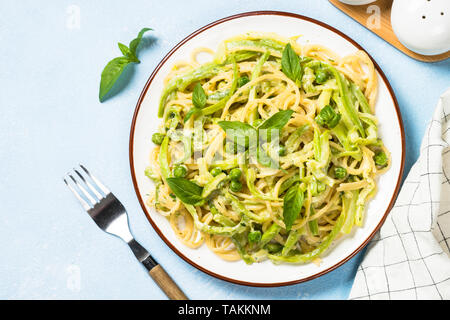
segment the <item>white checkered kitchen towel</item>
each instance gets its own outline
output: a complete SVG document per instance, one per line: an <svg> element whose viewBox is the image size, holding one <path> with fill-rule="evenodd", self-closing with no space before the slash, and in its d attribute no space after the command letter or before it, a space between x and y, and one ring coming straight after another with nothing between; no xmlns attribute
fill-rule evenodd
<svg viewBox="0 0 450 320"><path fill-rule="evenodd" d="M404 183L394 206L381 229L370 243L365 256L358 270L350 295L349 299L450 299L450 258L449 254L450 236L450 88L441 97L437 107L423 139L419 158L410 171Z"/></svg>

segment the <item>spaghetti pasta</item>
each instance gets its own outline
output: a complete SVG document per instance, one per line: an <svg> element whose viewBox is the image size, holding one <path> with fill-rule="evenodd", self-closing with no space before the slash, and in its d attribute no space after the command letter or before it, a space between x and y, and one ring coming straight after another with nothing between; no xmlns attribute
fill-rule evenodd
<svg viewBox="0 0 450 320"><path fill-rule="evenodd" d="M295 41L296 37L284 38L272 33L247 33L223 41L216 52L206 48L200 48L192 53L191 61L178 63L169 74L162 95L158 114L163 120L158 133L157 146L152 150L146 175L155 182L155 189L146 202L168 218L173 230L180 241L191 248L196 248L205 243L210 250L227 261L242 260L249 264L270 258L274 263L316 263L334 239L363 224L366 203L376 192L376 177L389 168L390 156L377 132L377 120L374 114L377 91L377 74L370 58L362 50L342 58L329 49L318 45L300 45ZM213 61L201 65L196 58L201 51L215 55Z"/></svg>

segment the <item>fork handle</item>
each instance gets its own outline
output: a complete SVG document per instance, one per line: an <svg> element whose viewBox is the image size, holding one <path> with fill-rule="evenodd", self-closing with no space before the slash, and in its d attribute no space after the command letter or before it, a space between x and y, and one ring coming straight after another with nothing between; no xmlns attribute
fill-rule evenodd
<svg viewBox="0 0 450 320"><path fill-rule="evenodd" d="M162 267L149 253L146 249L133 238L127 242L129 246L136 257L144 266L148 270L149 274L166 295L169 299L176 300L189 300L185 295L172 279L165 271Z"/></svg>
<svg viewBox="0 0 450 320"><path fill-rule="evenodd" d="M149 270L149 274L158 285L170 299L175 300L189 300L185 295L172 279L166 272L162 267L162 266L158 264Z"/></svg>

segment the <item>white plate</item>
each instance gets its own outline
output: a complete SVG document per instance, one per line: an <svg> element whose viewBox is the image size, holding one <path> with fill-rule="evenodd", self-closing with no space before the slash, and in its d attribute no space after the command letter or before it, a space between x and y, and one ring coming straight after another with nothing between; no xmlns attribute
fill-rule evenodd
<svg viewBox="0 0 450 320"><path fill-rule="evenodd" d="M379 129L386 146L392 152L392 164L390 170L379 178L378 183L379 190L368 206L363 228L355 228L352 233L335 243L322 260L320 266L311 263L304 265L275 265L270 261L246 265L243 261L231 262L224 261L213 253L204 245L198 249L191 249L183 245L176 237L167 220L153 209L145 205L146 195L155 186L143 173L148 164L150 151L154 146L151 141L151 137L162 120L156 117L160 95L163 89L163 80L175 62L188 59L193 49L199 47L209 47L215 50L222 40L249 31L274 32L286 37L302 34L302 40L325 45L342 56L363 48L340 32L323 23L290 13L261 11L241 14L223 19L210 24L191 34L168 53L153 72L143 90L135 111L130 138L130 158L131 172L136 192L142 207L153 227L170 248L185 260L202 271L221 279L240 284L255 286L279 286L297 283L315 278L336 268L351 258L365 246L382 224L397 195L403 170L404 160L404 133L399 109L392 90L386 78L376 64L379 76L379 94L376 106L376 114L379 120Z"/></svg>

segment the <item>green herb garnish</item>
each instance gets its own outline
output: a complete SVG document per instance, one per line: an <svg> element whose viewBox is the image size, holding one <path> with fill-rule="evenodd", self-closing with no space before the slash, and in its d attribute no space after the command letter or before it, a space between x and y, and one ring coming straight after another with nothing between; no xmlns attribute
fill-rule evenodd
<svg viewBox="0 0 450 320"><path fill-rule="evenodd" d="M203 188L199 186L195 183L184 178L167 178L166 181L170 188L173 192L182 202L186 204L197 205L203 202L202 192Z"/></svg>
<svg viewBox="0 0 450 320"><path fill-rule="evenodd" d="M99 97L100 102L104 101L108 92L110 91L125 69L129 64L134 63L141 63L137 56L136 50L145 32L153 29L149 28L143 28L135 39L130 42L129 47L121 43L118 43L119 48L123 55L124 56L115 58L108 63L102 71L100 84Z"/></svg>
<svg viewBox="0 0 450 320"><path fill-rule="evenodd" d="M197 83L194 88L192 96L192 100L193 104L195 107L200 109L204 108L206 104L207 98L206 94L201 84L199 83Z"/></svg>
<svg viewBox="0 0 450 320"><path fill-rule="evenodd" d="M184 121L185 123L190 119L192 115L196 115L201 113L201 109L205 107L207 100L207 96L201 84L197 83L194 88L192 95L192 102L194 106L194 108L190 109L186 115Z"/></svg>
<svg viewBox="0 0 450 320"><path fill-rule="evenodd" d="M296 184L289 189L286 193L284 197L283 210L283 217L287 232L290 230L294 222L298 217L302 208L304 199L304 193L300 185Z"/></svg>
<svg viewBox="0 0 450 320"><path fill-rule="evenodd" d="M303 75L302 67L300 63L300 60L298 56L292 48L290 44L288 43L283 50L281 62L282 71L286 76L292 80L300 87L301 80Z"/></svg>

